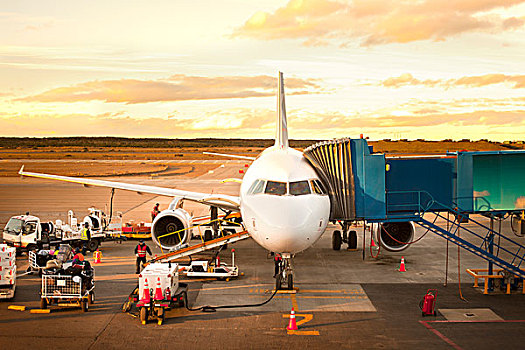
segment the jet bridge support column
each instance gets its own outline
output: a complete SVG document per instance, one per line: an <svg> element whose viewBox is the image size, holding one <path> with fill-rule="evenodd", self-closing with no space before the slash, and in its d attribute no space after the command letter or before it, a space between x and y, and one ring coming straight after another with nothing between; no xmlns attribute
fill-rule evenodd
<svg viewBox="0 0 525 350"><path fill-rule="evenodd" d="M494 217L492 214L490 217L490 230L487 237L488 249L489 254L493 255L494 249ZM493 263L492 261L488 261L488 273L489 275L493 275ZM493 280L489 278L488 283L488 292L492 292L493 290Z"/></svg>

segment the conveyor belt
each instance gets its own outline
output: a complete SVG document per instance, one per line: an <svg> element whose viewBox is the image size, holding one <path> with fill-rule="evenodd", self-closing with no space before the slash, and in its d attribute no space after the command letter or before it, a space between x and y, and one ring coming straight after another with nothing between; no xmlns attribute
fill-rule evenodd
<svg viewBox="0 0 525 350"><path fill-rule="evenodd" d="M148 263L159 262L166 262L195 254L222 246L229 243L233 243L250 237L248 231L242 231L237 233L228 235L195 245L182 248L157 257L149 261Z"/></svg>

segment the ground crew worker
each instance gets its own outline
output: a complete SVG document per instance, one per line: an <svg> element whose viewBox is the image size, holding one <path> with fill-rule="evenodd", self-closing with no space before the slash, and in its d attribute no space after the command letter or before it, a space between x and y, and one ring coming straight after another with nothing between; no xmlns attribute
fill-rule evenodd
<svg viewBox="0 0 525 350"><path fill-rule="evenodd" d="M159 204L160 203L156 203L156 204L151 212L152 221L154 220L156 216L160 213Z"/></svg>
<svg viewBox="0 0 525 350"><path fill-rule="evenodd" d="M81 232L82 250L82 254L85 254L88 249L88 242L90 241L91 237L91 235L89 227L89 223L85 222L84 225L84 227Z"/></svg>
<svg viewBox="0 0 525 350"><path fill-rule="evenodd" d="M77 260L79 262L83 262L85 258L84 259L84 255L81 252L80 248L78 248L74 251L77 253L73 256L73 264L75 264L75 260Z"/></svg>
<svg viewBox="0 0 525 350"><path fill-rule="evenodd" d="M142 264L146 263L146 253L150 255L151 257L152 253L150 249L144 242L145 241L141 239L135 249L136 261L136 274L139 274L141 270L141 262Z"/></svg>

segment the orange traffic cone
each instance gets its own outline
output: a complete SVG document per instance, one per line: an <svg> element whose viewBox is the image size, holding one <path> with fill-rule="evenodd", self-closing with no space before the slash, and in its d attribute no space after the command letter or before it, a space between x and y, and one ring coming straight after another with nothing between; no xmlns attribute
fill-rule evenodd
<svg viewBox="0 0 525 350"><path fill-rule="evenodd" d="M157 281L156 288L154 298L154 300L162 300L164 299L161 285L160 278L159 276L157 279Z"/></svg>
<svg viewBox="0 0 525 350"><path fill-rule="evenodd" d="M291 310L289 321L289 325L287 326L287 330L298 330L297 323L296 325L295 312L293 307Z"/></svg>
<svg viewBox="0 0 525 350"><path fill-rule="evenodd" d="M96 264L101 263L101 255L102 255L100 251L98 249L93 253L94 257L94 263Z"/></svg>
<svg viewBox="0 0 525 350"><path fill-rule="evenodd" d="M151 301L150 293L147 279L144 280L143 292L143 296L141 300L140 301L144 304L149 304Z"/></svg>
<svg viewBox="0 0 525 350"><path fill-rule="evenodd" d="M400 269L399 267L399 272L406 272L405 265L404 257L402 257L401 260Z"/></svg>

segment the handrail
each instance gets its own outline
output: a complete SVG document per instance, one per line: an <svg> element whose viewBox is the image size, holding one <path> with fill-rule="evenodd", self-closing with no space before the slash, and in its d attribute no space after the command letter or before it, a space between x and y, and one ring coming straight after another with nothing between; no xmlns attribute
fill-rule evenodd
<svg viewBox="0 0 525 350"><path fill-rule="evenodd" d="M523 246L517 242L495 231L484 224L470 217L469 220L478 227L486 230L487 234L480 235L469 228L461 225L460 218L470 212L463 211L457 206L454 208L435 200L429 192L425 191L392 191L387 193L387 200L389 195L407 195L412 202L393 205L396 208L403 208L408 207L415 216L419 216L423 220L424 213L433 212L436 216L449 222L451 225L448 235L452 237L458 237L458 231L460 228L465 232L482 241L479 249L487 249L488 242L490 234L498 235L503 240L497 243L493 241L492 244L497 247L499 252L509 254L512 259L511 264L519 268L525 260L525 256L520 256ZM432 208L434 205L440 208L444 208L448 212L452 213L454 217L452 220L444 215L439 210L433 211ZM518 250L514 252L509 250L509 245ZM506 248L501 244L505 242L508 243ZM395 218L395 214L390 217Z"/></svg>

